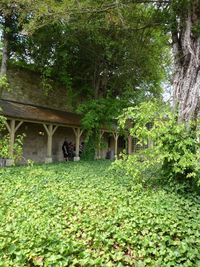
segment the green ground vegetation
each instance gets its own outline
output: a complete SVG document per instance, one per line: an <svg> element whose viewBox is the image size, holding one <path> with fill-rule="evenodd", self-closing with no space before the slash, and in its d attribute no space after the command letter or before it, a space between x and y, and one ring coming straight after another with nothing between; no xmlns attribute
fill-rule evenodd
<svg viewBox="0 0 200 267"><path fill-rule="evenodd" d="M0 170L0 266L111 266L134 266L138 267L147 266L157 267L174 266L189 266L196 267L200 266L200 199L197 194L183 191L172 185L163 185L157 180L143 187L128 176L120 176L109 170L110 162L105 161L86 162L73 162L57 164L6 168Z"/></svg>

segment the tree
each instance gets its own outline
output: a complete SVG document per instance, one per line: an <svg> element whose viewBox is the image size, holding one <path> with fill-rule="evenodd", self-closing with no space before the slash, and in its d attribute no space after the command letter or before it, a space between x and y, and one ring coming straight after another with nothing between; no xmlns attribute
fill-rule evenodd
<svg viewBox="0 0 200 267"><path fill-rule="evenodd" d="M171 27L171 31L173 44L174 64L175 68L174 77L174 105L178 107L179 115L179 121L184 121L188 122L192 119L196 119L200 108L200 2L197 0L191 1L178 1L182 3L175 2L171 4L172 22Z"/></svg>
<svg viewBox="0 0 200 267"><path fill-rule="evenodd" d="M2 51L0 73L0 98L1 96L4 88L8 88L7 75L7 73L8 61L11 56L12 52L11 45L15 43L17 37L22 29L20 24L19 21L20 16L23 17L26 12L26 8L25 8L29 1L25 0L19 1L6 0L2 0L0 4L0 23L2 34Z"/></svg>
<svg viewBox="0 0 200 267"><path fill-rule="evenodd" d="M178 110L178 120L188 123L191 119L196 120L199 110L200 92L199 88L200 82L199 62L200 36L199 25L200 21L199 0L155 0L151 1L145 0L134 0L130 1L124 0L120 0L112 2L104 0L95 1L79 1L75 2L68 0L59 1L55 0L42 1L38 0L36 4L30 6L31 16L27 29L31 30L35 28L44 26L53 22L58 21L62 23L74 21L81 18L83 23L87 19L95 18L101 14L107 24L114 22L115 26L122 29L127 29L131 31L133 29L139 30L148 28L153 31L160 26L166 34L169 33L171 34L174 58L174 77L173 81L174 91L174 105ZM141 7L141 19L137 16L129 20L131 12L133 13L137 6ZM150 15L148 20L142 21L145 11Z"/></svg>
<svg viewBox="0 0 200 267"><path fill-rule="evenodd" d="M134 103L139 102L146 97L159 96L161 93L161 82L165 75L163 55L167 55L165 43L166 43L166 38L158 28L152 31L144 27L146 22L149 18L149 14L141 7L137 7L134 12L126 10L126 16L130 22L135 17L144 20L140 22L141 30L135 30L122 27L117 14L100 12L91 16L86 12L84 16L75 9L71 20L66 21L64 17L62 22L56 17L59 13L52 1L51 9L54 15L50 24L45 16L41 18L41 14L48 16L46 9L42 8L44 2L42 2L39 10L43 10L42 13L36 15L36 26L33 27L35 17L27 19L29 32L34 28L34 32L30 35L23 35L19 32L15 42L11 43L11 48L12 58L25 67L29 67L42 72L44 78L53 78L68 87L71 85L73 96L81 98L84 96L84 100L93 97L97 99L103 97L125 98ZM63 12L67 9L62 6L58 9ZM26 15L27 9L21 13ZM33 10L37 13L38 8ZM42 23L38 26L39 21ZM23 21L20 17L19 21ZM46 23L47 25L40 27Z"/></svg>
<svg viewBox="0 0 200 267"><path fill-rule="evenodd" d="M7 68L7 64L9 55L8 46L10 35L11 13L10 15L8 12L1 12L0 15L0 20L3 27L2 28L2 57L0 71L0 96L1 96L3 88L6 82Z"/></svg>

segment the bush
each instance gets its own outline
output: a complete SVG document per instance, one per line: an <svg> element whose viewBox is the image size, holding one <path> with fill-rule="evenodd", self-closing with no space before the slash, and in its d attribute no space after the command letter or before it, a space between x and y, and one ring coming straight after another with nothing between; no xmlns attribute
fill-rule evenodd
<svg viewBox="0 0 200 267"><path fill-rule="evenodd" d="M157 166L159 166L162 172L162 176L168 178L175 178L179 180L187 180L200 186L200 155L198 152L199 147L197 137L199 134L197 130L188 129L185 124L177 123L176 114L172 113L169 108L154 102L150 102L146 103L143 103L136 107L131 107L125 110L123 115L119 116L119 123L122 128L127 128L127 121L132 123L132 127L129 129L130 133L133 137L137 137L139 144L149 144L148 148L144 149L133 155L128 156L123 154L122 159L113 164L118 168L122 168L126 174L130 174L141 181L144 179L144 175L149 168L155 168L157 173Z"/></svg>
<svg viewBox="0 0 200 267"><path fill-rule="evenodd" d="M83 154L82 152L81 159L86 160L94 160L95 156L95 149L96 145L94 133L93 135L89 135L86 139L84 145Z"/></svg>
<svg viewBox="0 0 200 267"><path fill-rule="evenodd" d="M5 126L6 118L2 116L0 116L0 158L10 158L9 152L9 148L10 140L9 134L5 134L6 128ZM21 160L23 151L23 140L25 135L23 134L21 135L17 135L15 139L13 150L14 150L13 157L14 160L17 161Z"/></svg>

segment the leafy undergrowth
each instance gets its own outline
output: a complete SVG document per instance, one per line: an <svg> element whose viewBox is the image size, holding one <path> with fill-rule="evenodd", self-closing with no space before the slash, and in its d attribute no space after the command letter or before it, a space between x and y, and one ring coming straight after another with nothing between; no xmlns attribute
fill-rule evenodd
<svg viewBox="0 0 200 267"><path fill-rule="evenodd" d="M134 183L130 178L118 177L108 171L109 162L100 161L98 162L71 162L63 164L8 168L0 170L0 266L84 266L134 266L138 267L147 266L158 267L173 266L200 266L200 198L194 194L181 195L172 190L165 190L161 187L151 188L142 188Z"/></svg>

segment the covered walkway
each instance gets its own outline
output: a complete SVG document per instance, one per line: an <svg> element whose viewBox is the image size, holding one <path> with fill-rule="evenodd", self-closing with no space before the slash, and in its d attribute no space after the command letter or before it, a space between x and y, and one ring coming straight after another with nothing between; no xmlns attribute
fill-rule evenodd
<svg viewBox="0 0 200 267"><path fill-rule="evenodd" d="M43 147L46 146L46 151L44 156L42 152L40 156L45 158L41 158L41 162L50 163L53 161L58 161L53 159L53 144L54 138L57 132L57 139L59 139L59 142L63 142L65 137L70 135L70 138L73 138L75 145L75 155L74 160L76 161L80 160L79 151L81 140L84 140L84 133L82 128L81 130L81 116L77 114L59 110L23 103L18 102L4 99L0 99L1 115L4 115L7 119L6 125L10 138L9 159L7 159L6 164L11 166L14 162L13 160L14 146L15 138L17 133L25 133L28 139L28 133L33 134L37 136L34 140L38 139L38 134L45 137L46 143L42 147L42 141L37 149L42 151ZM117 157L119 152L118 143L119 135L116 130L111 130L101 129L100 138L103 138L106 133L112 134L113 138L113 144L112 144L115 157ZM128 153L132 153L132 141L131 137L128 137ZM99 147L96 153L96 158L101 158L102 155L100 147ZM31 140L26 142L26 146L31 148L35 144L31 144ZM37 158L38 151L32 153L35 153ZM24 151L28 149L24 147ZM26 131L29 127L29 132Z"/></svg>

